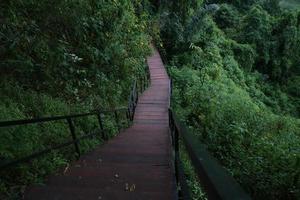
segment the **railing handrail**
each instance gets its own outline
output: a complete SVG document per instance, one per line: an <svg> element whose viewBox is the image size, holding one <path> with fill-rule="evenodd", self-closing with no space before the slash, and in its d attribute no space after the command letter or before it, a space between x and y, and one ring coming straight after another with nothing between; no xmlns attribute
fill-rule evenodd
<svg viewBox="0 0 300 200"><path fill-rule="evenodd" d="M94 110L90 112L86 113L74 114L67 115L63 115L47 117L34 118L28 119L14 120L4 121L0 121L0 127L4 127L21 125L38 123L45 122L55 121L62 120L70 118L75 118L94 115L100 114L111 113L117 111L124 111L128 109L125 107L120 107L118 108L117 108L109 110Z"/></svg>

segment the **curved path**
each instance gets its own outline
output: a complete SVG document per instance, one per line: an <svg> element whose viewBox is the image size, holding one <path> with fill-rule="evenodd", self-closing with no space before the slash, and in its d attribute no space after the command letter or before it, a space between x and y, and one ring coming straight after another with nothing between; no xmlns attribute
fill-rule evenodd
<svg viewBox="0 0 300 200"><path fill-rule="evenodd" d="M140 97L136 110L133 125L124 131L101 147L86 155L81 157L79 161L75 162L66 172L59 175L50 176L45 186L35 186L30 188L25 195L25 199L32 200L106 200L161 200L176 199L176 189L171 157L171 144L169 135L168 116L169 92L169 79L158 52L155 49L153 55L149 57L147 61L149 66L151 78L151 85Z"/></svg>

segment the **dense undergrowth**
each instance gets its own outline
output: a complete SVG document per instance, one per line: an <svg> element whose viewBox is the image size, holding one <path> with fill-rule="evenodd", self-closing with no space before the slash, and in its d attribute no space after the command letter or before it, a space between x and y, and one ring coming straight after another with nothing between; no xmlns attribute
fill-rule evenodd
<svg viewBox="0 0 300 200"><path fill-rule="evenodd" d="M102 0L64 0L54 1L18 0L14 1L0 1L0 63L1 77L0 84L1 88L0 95L0 120L13 120L48 116L65 115L73 113L85 113L94 109L106 109L126 105L132 80L144 73L145 58L150 52L149 44L150 40L149 32L151 25L149 12L151 8L149 2L137 0L133 1L125 0L118 1ZM66 121L59 121L32 125L20 126L9 128L1 128L0 151L0 161L12 160L69 140L71 138ZM69 161L75 159L74 146L55 152L41 158L34 160L29 164L23 164L0 172L0 199L19 199L26 185L43 182L44 177L60 168L65 167ZM75 121L77 134L81 135L91 131L99 126L96 117L86 117ZM98 137L80 142L81 151L86 152L102 142ZM106 115L104 125L111 137L117 130L112 116Z"/></svg>
<svg viewBox="0 0 300 200"><path fill-rule="evenodd" d="M169 63L168 70L173 80L174 86L173 105L176 111L185 122L208 148L240 183L249 194L255 199L300 199L299 193L300 183L299 177L300 173L300 89L300 13L296 11L284 10L279 7L278 1L210 1L203 1L174 1L164 4L161 10L161 34L164 46L167 53Z"/></svg>

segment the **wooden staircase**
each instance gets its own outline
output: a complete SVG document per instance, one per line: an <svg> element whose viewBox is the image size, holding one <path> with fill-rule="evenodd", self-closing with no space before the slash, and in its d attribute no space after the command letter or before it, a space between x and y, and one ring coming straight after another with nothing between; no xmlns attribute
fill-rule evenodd
<svg viewBox="0 0 300 200"><path fill-rule="evenodd" d="M151 78L151 85L140 97L135 112L133 123L131 127L123 131L117 136L92 152L82 156L68 168L55 175L50 176L44 186L31 186L26 192L24 198L30 200L100 200L123 200L127 199L134 200L160 200L177 199L176 181L175 179L172 161L172 150L169 129L168 116L169 98L169 79L159 54L155 49L152 56L147 59Z"/></svg>

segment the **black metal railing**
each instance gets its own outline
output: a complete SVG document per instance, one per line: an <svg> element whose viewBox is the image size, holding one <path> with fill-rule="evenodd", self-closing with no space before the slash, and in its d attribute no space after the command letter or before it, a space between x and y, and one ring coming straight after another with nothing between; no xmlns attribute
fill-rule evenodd
<svg viewBox="0 0 300 200"><path fill-rule="evenodd" d="M193 134L186 128L184 124L180 122L176 115L170 107L169 110L169 124L170 132L172 140L172 144L174 151L174 158L175 170L176 178L179 190L178 191L179 199L187 200L191 200L191 195L187 184L187 180L182 165L179 151L181 151L179 143L183 144L191 160L191 162L200 181L200 183L206 194L209 200L215 200L219 199L226 200L250 200L251 198L229 174L205 148ZM172 93L172 81L170 81L170 97Z"/></svg>
<svg viewBox="0 0 300 200"><path fill-rule="evenodd" d="M138 82L135 80L132 84L132 89L129 96L128 101L128 116L130 120L133 120L135 112L135 109L138 101L139 95L138 97L139 92L141 93L149 86L150 80L150 75L149 68L145 68L146 72L143 76L142 75Z"/></svg>
<svg viewBox="0 0 300 200"><path fill-rule="evenodd" d="M128 125L133 121L135 110L138 100L139 92L142 93L148 86L150 81L148 68L146 68L146 73L137 81L135 80L132 84L128 101L128 107L123 107L114 109L106 110L94 110L90 112L78 114L70 115L49 117L29 119L8 121L0 121L0 128L7 127L19 126L24 125L41 123L59 121L65 121L69 128L71 140L65 142L48 148L40 151L34 152L32 154L13 160L0 160L0 170L17 165L21 163L27 162L32 160L43 155L51 152L55 150L61 149L74 144L74 149L78 159L81 154L80 148L79 141L97 136L100 136L104 141L109 139L104 128L104 121L103 116L108 113L113 115L116 124L119 132L121 130L120 115L123 114L125 115ZM74 121L74 119L79 118L93 116L97 118L100 127L91 132L79 137L77 136Z"/></svg>

